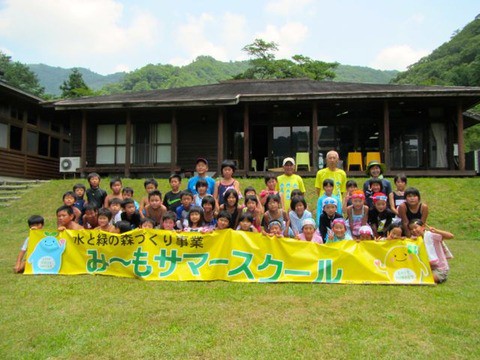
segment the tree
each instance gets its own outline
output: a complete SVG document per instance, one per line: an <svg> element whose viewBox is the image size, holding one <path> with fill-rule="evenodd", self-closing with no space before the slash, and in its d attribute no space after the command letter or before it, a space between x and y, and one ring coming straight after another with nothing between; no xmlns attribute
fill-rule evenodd
<svg viewBox="0 0 480 360"><path fill-rule="evenodd" d="M274 42L268 42L262 39L255 39L253 43L246 45L242 50L246 52L253 58L249 61L251 66L244 72L234 77L236 79L271 79L294 78L299 78L304 77L316 80L334 79L335 75L334 70L338 65L338 63L329 63L318 61L302 55L295 55L290 59L275 59L274 52L278 51L278 44Z"/></svg>
<svg viewBox="0 0 480 360"><path fill-rule="evenodd" d="M19 62L13 62L10 56L9 56L0 51L0 73L3 73L2 78L10 85L37 96L44 97L44 87L41 86L37 77L26 65Z"/></svg>
<svg viewBox="0 0 480 360"><path fill-rule="evenodd" d="M62 90L62 98L72 98L86 96L94 95L94 91L89 88L84 81L82 75L78 68L74 68L69 76L68 80L65 80L61 86L60 85L60 90Z"/></svg>

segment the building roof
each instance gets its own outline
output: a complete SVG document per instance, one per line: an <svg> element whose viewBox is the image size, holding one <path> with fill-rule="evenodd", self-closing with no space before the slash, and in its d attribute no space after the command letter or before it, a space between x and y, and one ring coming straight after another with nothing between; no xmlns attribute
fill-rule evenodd
<svg viewBox="0 0 480 360"><path fill-rule="evenodd" d="M235 80L222 82L217 84L129 93L61 100L54 103L55 109L80 109L140 107L163 107L182 106L235 105L241 102L272 101L318 100L327 99L380 99L404 97L415 97L419 98L436 97L463 98L466 105L471 106L480 101L480 87L442 86L425 86L380 84L348 83L325 81L316 81L308 79L284 79L280 80Z"/></svg>
<svg viewBox="0 0 480 360"><path fill-rule="evenodd" d="M14 95L30 102L38 104L42 102L43 100L41 98L17 88L10 85L6 82L4 81L0 81L0 90L10 94Z"/></svg>

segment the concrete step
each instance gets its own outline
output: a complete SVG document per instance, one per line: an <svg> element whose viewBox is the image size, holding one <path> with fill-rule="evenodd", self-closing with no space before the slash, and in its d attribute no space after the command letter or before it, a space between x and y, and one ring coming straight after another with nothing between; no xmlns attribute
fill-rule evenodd
<svg viewBox="0 0 480 360"><path fill-rule="evenodd" d="M9 202L21 199L21 197L19 196L0 196L0 203Z"/></svg>
<svg viewBox="0 0 480 360"><path fill-rule="evenodd" d="M18 185L2 184L4 185L0 185L0 191L12 191L27 190L29 187L29 185Z"/></svg>

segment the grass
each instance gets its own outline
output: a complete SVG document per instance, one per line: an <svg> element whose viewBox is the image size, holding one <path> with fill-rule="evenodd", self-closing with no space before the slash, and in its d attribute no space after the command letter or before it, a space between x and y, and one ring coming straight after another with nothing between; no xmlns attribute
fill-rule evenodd
<svg viewBox="0 0 480 360"><path fill-rule="evenodd" d="M18 250L27 232L26 218L33 213L44 214L47 228L53 228L55 221L54 211L61 203L61 194L77 181L71 180L52 181L29 193L11 207L0 210L0 228L2 235L0 258L0 317L0 359L13 359L176 358L233 358L238 359L265 358L383 358L402 359L439 357L450 358L480 358L480 342L477 335L480 324L480 284L475 275L480 272L479 205L480 182L476 178L460 179L442 179L421 178L409 180L410 184L419 188L430 209L429 221L431 225L453 232L456 236L449 244L454 256L449 281L437 287L291 284L256 284L217 282L143 282L138 280L101 276L29 276L13 275L12 270ZM126 179L123 184L134 187L138 200L143 194L143 181ZM306 179L308 204L314 204L313 179ZM259 189L264 185L260 179L241 179L242 187L252 185ZM161 179L160 190L167 191L167 183Z"/></svg>

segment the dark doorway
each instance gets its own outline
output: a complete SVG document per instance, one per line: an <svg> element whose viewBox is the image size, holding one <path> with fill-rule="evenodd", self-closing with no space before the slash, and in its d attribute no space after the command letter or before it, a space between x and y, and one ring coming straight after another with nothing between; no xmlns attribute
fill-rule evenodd
<svg viewBox="0 0 480 360"><path fill-rule="evenodd" d="M269 138L268 125L252 125L251 130L251 155L250 153L251 160L250 169L251 171L254 164L257 171L265 171L268 167L268 148Z"/></svg>

